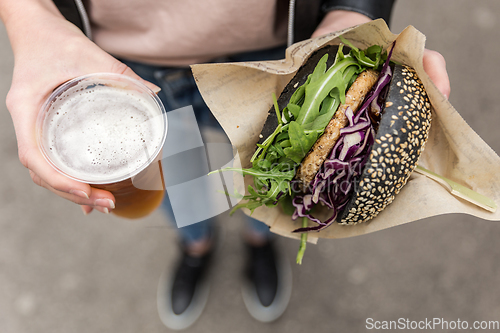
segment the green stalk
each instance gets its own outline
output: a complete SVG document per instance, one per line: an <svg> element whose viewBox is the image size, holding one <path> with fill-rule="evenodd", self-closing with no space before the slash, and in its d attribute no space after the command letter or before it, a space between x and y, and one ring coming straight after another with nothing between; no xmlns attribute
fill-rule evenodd
<svg viewBox="0 0 500 333"><path fill-rule="evenodd" d="M296 263L300 265L302 264L302 261L306 248L308 233L305 232L301 234L301 237L300 244L296 259ZM303 217L302 226L304 228L308 226L308 219L307 217Z"/></svg>
<svg viewBox="0 0 500 333"><path fill-rule="evenodd" d="M273 91L272 95L273 99L273 102L279 125L282 125L281 113L280 112L277 100L276 94Z"/></svg>
<svg viewBox="0 0 500 333"><path fill-rule="evenodd" d="M250 162L254 162L254 161L259 155L260 154L259 160L263 158L268 148L272 143L277 134L281 132L283 126L280 112L275 93L273 92L272 96L273 98L273 102L278 121L278 125L274 132L263 142L262 146L265 146L263 147L258 147L258 148L255 152L250 160Z"/></svg>
<svg viewBox="0 0 500 333"><path fill-rule="evenodd" d="M439 183L443 186L453 195L465 200L482 208L493 213L496 212L497 206L494 200L476 192L471 189L457 183L449 179L444 177L424 168L419 165L416 166L415 171L422 174L435 181Z"/></svg>
<svg viewBox="0 0 500 333"><path fill-rule="evenodd" d="M249 175L255 177L271 177L276 180L288 180L293 178L294 174L294 170L283 172L273 172L274 169L270 171L267 171L250 169L234 168L229 167L222 170L216 170L209 173L208 175L221 171L232 171L237 172L243 175Z"/></svg>
<svg viewBox="0 0 500 333"><path fill-rule="evenodd" d="M258 157L260 152L262 151L262 153L260 155L259 159L263 158L264 155L268 148L272 143L277 134L281 132L281 125L278 125L278 126L272 134L263 142L262 146L264 146L264 148L260 147L256 150L250 161L251 162L252 162Z"/></svg>

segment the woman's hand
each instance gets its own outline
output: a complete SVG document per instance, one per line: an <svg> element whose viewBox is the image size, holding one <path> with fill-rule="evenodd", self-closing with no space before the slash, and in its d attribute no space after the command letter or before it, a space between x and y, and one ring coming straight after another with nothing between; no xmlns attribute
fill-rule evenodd
<svg viewBox="0 0 500 333"><path fill-rule="evenodd" d="M326 14L321 23L311 37L314 38L357 25L369 22L370 18L362 14L354 12L341 10L335 10ZM446 65L444 57L439 52L425 49L423 59L423 63L424 69L436 86L446 98L449 98L450 92L450 84L448 74L446 70Z"/></svg>
<svg viewBox="0 0 500 333"><path fill-rule="evenodd" d="M424 69L425 71L441 93L448 99L451 91L450 83L448 74L446 68L446 63L444 58L439 52L427 49L424 50L423 63Z"/></svg>
<svg viewBox="0 0 500 333"><path fill-rule="evenodd" d="M51 2L43 1L24 0L17 2L9 2L10 6L25 5L21 16L15 17L18 12L13 8L2 7L2 19L4 20L14 53L15 63L12 84L6 102L14 124L18 145L19 160L28 170L34 182L62 197L81 205L85 214L89 213L94 208L107 214L114 207L114 197L110 192L93 188L89 185L65 177L52 168L40 153L35 136L36 121L38 113L44 101L56 87L69 80L78 76L99 72L110 72L124 74L142 81L156 92L159 88L141 79L128 67L105 52L92 42L75 26L63 18Z"/></svg>
<svg viewBox="0 0 500 333"><path fill-rule="evenodd" d="M312 35L311 38L317 37L358 25L366 23L372 21L370 18L362 14L355 12L343 10L334 10L327 13L321 22Z"/></svg>

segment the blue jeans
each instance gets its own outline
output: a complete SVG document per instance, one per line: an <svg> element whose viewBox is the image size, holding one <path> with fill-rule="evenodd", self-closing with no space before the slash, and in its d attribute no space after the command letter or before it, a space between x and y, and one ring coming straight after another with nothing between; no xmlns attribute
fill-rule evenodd
<svg viewBox="0 0 500 333"><path fill-rule="evenodd" d="M158 95L162 101L167 112L191 105L194 111L197 123L201 127L207 126L217 130L222 131L222 129L204 102L193 77L190 68L186 68L164 67L122 60L126 64L136 73L144 79L155 84L162 89ZM210 218L201 222L179 228L179 232L183 243L186 245L209 237L213 223L216 218ZM233 56L226 57L216 60L219 62L233 62L283 59L285 55L285 47L280 47L272 49L250 52ZM247 228L253 232L264 237L270 237L271 234L267 225L252 218L247 218ZM162 206L173 221L173 212L168 195L166 194ZM189 209L192 203L186 203L186 209Z"/></svg>

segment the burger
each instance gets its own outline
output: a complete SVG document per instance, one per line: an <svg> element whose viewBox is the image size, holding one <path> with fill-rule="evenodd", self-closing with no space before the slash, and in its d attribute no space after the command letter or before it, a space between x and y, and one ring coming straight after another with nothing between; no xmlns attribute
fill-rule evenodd
<svg viewBox="0 0 500 333"><path fill-rule="evenodd" d="M243 201L233 209L246 208L253 210L263 205L273 207L279 205L295 219L300 218L311 222L293 232L321 231L333 223L352 225L368 221L376 216L393 201L412 173L424 148L429 133L431 117L431 106L425 90L414 69L402 64L391 61L392 47L390 52L377 45L361 50L353 46L349 41L342 39L343 43L337 46L326 46L313 53L284 89L270 110L249 168L243 169L230 169L253 177L253 185L248 186L248 194L242 197ZM322 220L317 217L317 211L328 209L328 217Z"/></svg>

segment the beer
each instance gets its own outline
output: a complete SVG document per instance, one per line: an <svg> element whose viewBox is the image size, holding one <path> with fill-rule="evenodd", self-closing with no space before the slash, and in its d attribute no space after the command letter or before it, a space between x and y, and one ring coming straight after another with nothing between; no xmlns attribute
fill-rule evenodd
<svg viewBox="0 0 500 333"><path fill-rule="evenodd" d="M122 217L135 218L145 216L159 206L164 194L159 160L166 135L167 127L165 110L157 96L142 83L122 75L112 74L94 74L69 81L57 89L49 98L42 109L38 121L38 140L42 153L54 168L68 177L111 192L116 198L116 208L112 212ZM134 184L134 177L154 179L138 189Z"/></svg>

